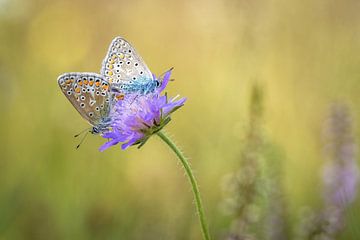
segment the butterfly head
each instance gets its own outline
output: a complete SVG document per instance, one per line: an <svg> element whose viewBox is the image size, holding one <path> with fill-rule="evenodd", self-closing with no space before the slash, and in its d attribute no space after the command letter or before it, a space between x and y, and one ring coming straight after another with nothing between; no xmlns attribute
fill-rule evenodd
<svg viewBox="0 0 360 240"><path fill-rule="evenodd" d="M97 127L93 127L91 131L92 134L99 134L100 133L100 129Z"/></svg>
<svg viewBox="0 0 360 240"><path fill-rule="evenodd" d="M111 128L108 124L104 123L105 124L100 124L96 126L93 126L91 130L90 131L91 133L95 135L99 134L102 135L103 133L108 131L112 129Z"/></svg>

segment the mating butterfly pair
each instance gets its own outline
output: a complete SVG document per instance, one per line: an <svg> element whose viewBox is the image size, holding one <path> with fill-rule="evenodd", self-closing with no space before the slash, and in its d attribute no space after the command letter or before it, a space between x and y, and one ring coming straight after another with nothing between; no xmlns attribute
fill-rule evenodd
<svg viewBox="0 0 360 240"><path fill-rule="evenodd" d="M108 129L111 120L109 114L113 104L127 94L135 93L142 94L146 94L154 92L157 87L160 87L161 83L154 77L145 63L130 44L124 39L120 37L116 37L111 43L101 68L100 74L92 73L81 73L77 72L61 74L58 78L58 83L62 91L78 112L93 126L91 133L102 133Z"/></svg>

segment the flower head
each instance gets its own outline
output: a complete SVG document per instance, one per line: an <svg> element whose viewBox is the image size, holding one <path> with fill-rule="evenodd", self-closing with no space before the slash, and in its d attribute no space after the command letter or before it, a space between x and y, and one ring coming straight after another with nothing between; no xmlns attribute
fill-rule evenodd
<svg viewBox="0 0 360 240"><path fill-rule="evenodd" d="M152 93L144 95L140 95L136 93L126 95L123 100L118 101L113 108L110 114L111 120L111 130L101 135L105 138L110 139L107 143L100 147L100 151L103 151L108 148L119 143L123 143L121 148L125 150L128 146L139 144L139 148L148 140L150 136L163 128L171 120L170 115L172 113L182 106L186 100L186 98L178 99L178 95L170 100L165 92L162 96L161 93L165 88L170 79L171 71L170 69L163 77L161 86Z"/></svg>

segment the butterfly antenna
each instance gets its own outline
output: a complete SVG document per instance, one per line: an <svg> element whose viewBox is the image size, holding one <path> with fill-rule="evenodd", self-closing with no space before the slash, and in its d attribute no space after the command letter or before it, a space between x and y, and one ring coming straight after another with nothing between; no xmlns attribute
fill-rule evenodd
<svg viewBox="0 0 360 240"><path fill-rule="evenodd" d="M174 68L175 67L171 67L171 68L164 72L160 75L159 74L159 79L163 78L166 73L173 70Z"/></svg>
<svg viewBox="0 0 360 240"><path fill-rule="evenodd" d="M85 139L90 131L86 132L86 133L82 138L80 142L76 147L76 149L78 149Z"/></svg>
<svg viewBox="0 0 360 240"><path fill-rule="evenodd" d="M75 137L75 138L79 136L84 133L84 132L89 130L91 128L87 128L83 130L79 133L73 136Z"/></svg>

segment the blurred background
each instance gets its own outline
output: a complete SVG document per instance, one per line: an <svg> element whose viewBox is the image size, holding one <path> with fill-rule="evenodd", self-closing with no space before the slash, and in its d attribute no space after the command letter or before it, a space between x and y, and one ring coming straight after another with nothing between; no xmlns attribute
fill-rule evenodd
<svg viewBox="0 0 360 240"><path fill-rule="evenodd" d="M89 136L79 150L74 149L78 142L73 136L88 126L60 91L56 79L63 72L83 71L98 72L111 40L116 36L122 36L132 43L154 73L159 74L171 67L175 67L172 77L176 79L168 88L169 95L179 94L188 98L186 105L173 115L173 121L165 128L189 157L199 183L213 239L300 239L305 212L320 212L325 203L322 173L328 159L326 149L328 139L324 135L324 129L334 102L346 105L345 124L353 155L352 160L359 162L355 152L360 134L359 122L360 88L360 2L353 0L286 1L278 0L214 0L172 1L158 0L110 1L82 0L0 0L0 79L2 108L0 122L0 239L202 239L189 184L175 156L159 138L154 137L140 150L133 147L123 152L118 145L100 154L98 147L106 141L98 136ZM227 179L250 163L255 163L257 184L255 192L262 200L250 203L251 227L241 231L246 237L237 237L236 217L242 216L228 209L228 200L234 197L234 188L229 192ZM348 205L342 229L335 239L359 239L360 201L354 198ZM269 224L260 224L270 211L259 211L281 202L283 238L272 238L269 234ZM235 189L241 196L252 191ZM267 202L276 195L280 201Z"/></svg>

